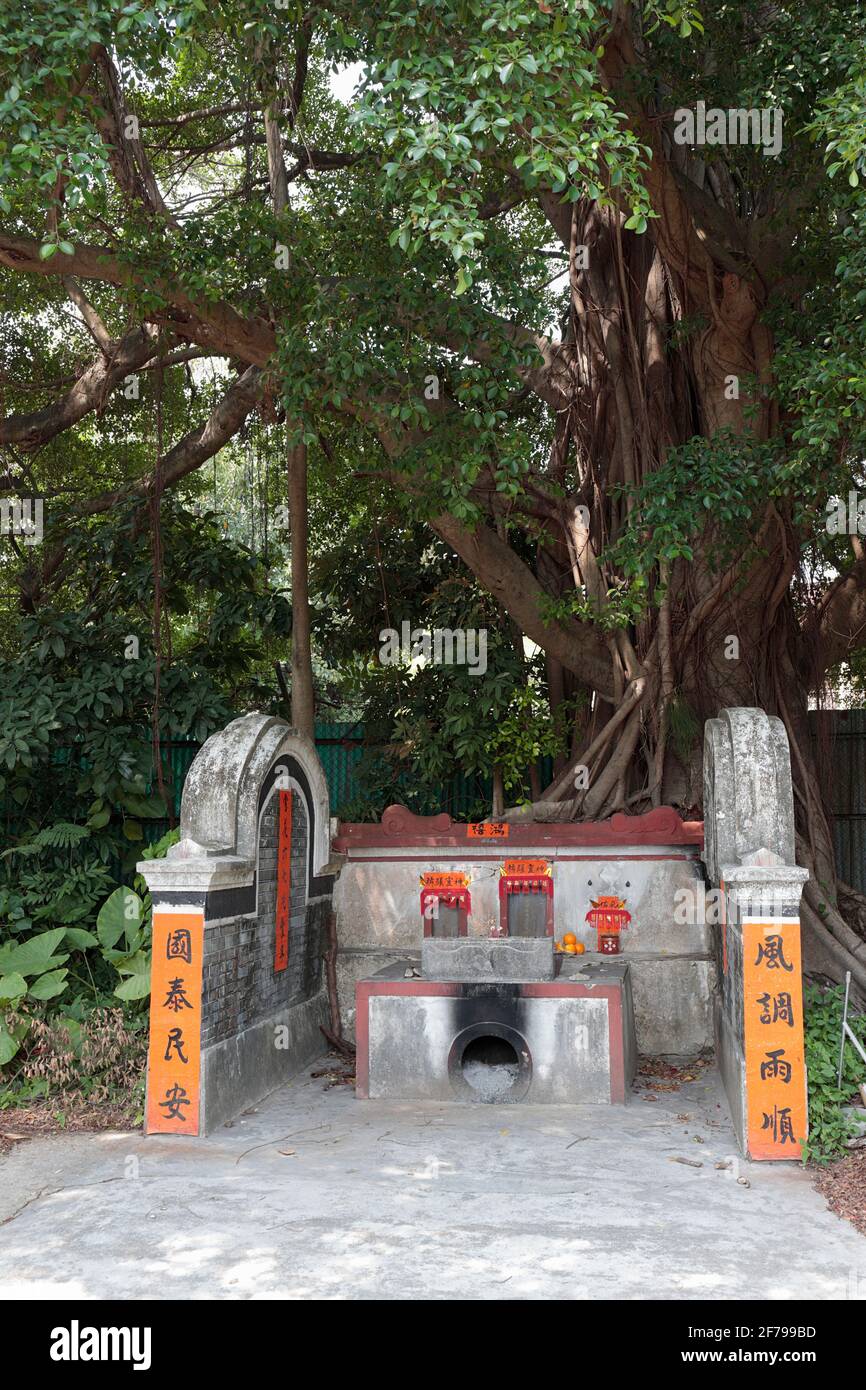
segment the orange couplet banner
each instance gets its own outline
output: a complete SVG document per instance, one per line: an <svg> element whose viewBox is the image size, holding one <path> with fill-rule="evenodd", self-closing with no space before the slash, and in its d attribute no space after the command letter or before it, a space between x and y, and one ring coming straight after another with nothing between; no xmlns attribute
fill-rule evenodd
<svg viewBox="0 0 866 1390"><path fill-rule="evenodd" d="M745 1045L748 1154L753 1159L798 1159L807 1134L806 1078L803 1033L800 927L799 920L778 918L744 922L743 927L744 993L744 1041Z"/></svg>
<svg viewBox="0 0 866 1390"><path fill-rule="evenodd" d="M154 912L146 1119L147 1133L180 1133L197 1135L199 1127L201 1016L204 922L202 912Z"/></svg>

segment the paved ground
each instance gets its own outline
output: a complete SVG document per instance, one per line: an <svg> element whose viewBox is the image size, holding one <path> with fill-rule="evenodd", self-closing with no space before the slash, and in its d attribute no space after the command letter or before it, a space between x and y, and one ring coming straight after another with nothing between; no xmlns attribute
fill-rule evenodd
<svg viewBox="0 0 866 1390"><path fill-rule="evenodd" d="M652 1104L638 1095L628 1106L559 1108L356 1102L349 1088L330 1090L306 1075L272 1095L251 1114L205 1141L113 1134L59 1136L18 1145L0 1164L0 1298L566 1298L866 1299L866 1238L829 1212L798 1165L739 1165L750 1187L713 1165L735 1153L717 1077L706 1071L697 1080Z"/></svg>

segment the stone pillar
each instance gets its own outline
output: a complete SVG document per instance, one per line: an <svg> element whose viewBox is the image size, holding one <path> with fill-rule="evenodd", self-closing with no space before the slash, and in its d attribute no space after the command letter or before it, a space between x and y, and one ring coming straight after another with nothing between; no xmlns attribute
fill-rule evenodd
<svg viewBox="0 0 866 1390"><path fill-rule="evenodd" d="M147 860L136 866L147 882L153 905L153 958L146 1116L146 1132L206 1134L258 1100L325 1051L319 1025L328 1021L322 966L324 934L331 906L330 825L327 784L313 744L281 721L258 713L242 717L209 739L197 755L184 786L180 840L162 860Z"/></svg>
<svg viewBox="0 0 866 1390"><path fill-rule="evenodd" d="M787 735L781 721L757 709L728 709L706 724L704 752L705 866L719 899L717 954L720 986L716 1014L717 1055L740 1147L752 1159L799 1158L807 1132L806 1076L803 1045L802 980L799 903L808 872L794 864L794 809Z"/></svg>

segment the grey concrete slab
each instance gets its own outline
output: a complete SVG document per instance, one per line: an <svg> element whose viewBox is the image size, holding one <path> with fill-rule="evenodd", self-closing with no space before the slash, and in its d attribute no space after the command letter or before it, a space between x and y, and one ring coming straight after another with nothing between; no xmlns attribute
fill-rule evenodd
<svg viewBox="0 0 866 1390"><path fill-rule="evenodd" d="M626 1106L543 1107L356 1101L349 1088L328 1090L305 1074L261 1102L256 1111L206 1139L145 1138L137 1134L67 1135L17 1145L0 1163L0 1297L288 1299L593 1299L601 1297L683 1299L866 1299L866 1239L829 1211L800 1166L747 1163L717 1171L715 1162L736 1162L736 1147L717 1075L704 1071L697 1080L651 1103L638 1095ZM737 1170L752 1186L737 1184Z"/></svg>
<svg viewBox="0 0 866 1390"><path fill-rule="evenodd" d="M553 939L546 936L498 938L468 936L461 938L423 938L421 951L422 973L427 979L447 981L545 981L553 979L555 969Z"/></svg>

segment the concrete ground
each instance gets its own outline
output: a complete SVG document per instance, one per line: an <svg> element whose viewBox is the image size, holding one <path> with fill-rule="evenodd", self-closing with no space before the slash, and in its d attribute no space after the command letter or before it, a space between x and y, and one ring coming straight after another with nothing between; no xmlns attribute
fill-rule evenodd
<svg viewBox="0 0 866 1390"><path fill-rule="evenodd" d="M307 1073L272 1095L251 1113L204 1141L122 1134L64 1135L18 1144L0 1163L0 1298L461 1299L744 1299L866 1299L866 1238L829 1212L798 1164L739 1164L739 1172L714 1168L736 1152L717 1076L706 1070L678 1091L651 1102L638 1093L626 1107L546 1107L359 1102L348 1087L327 1090Z"/></svg>

